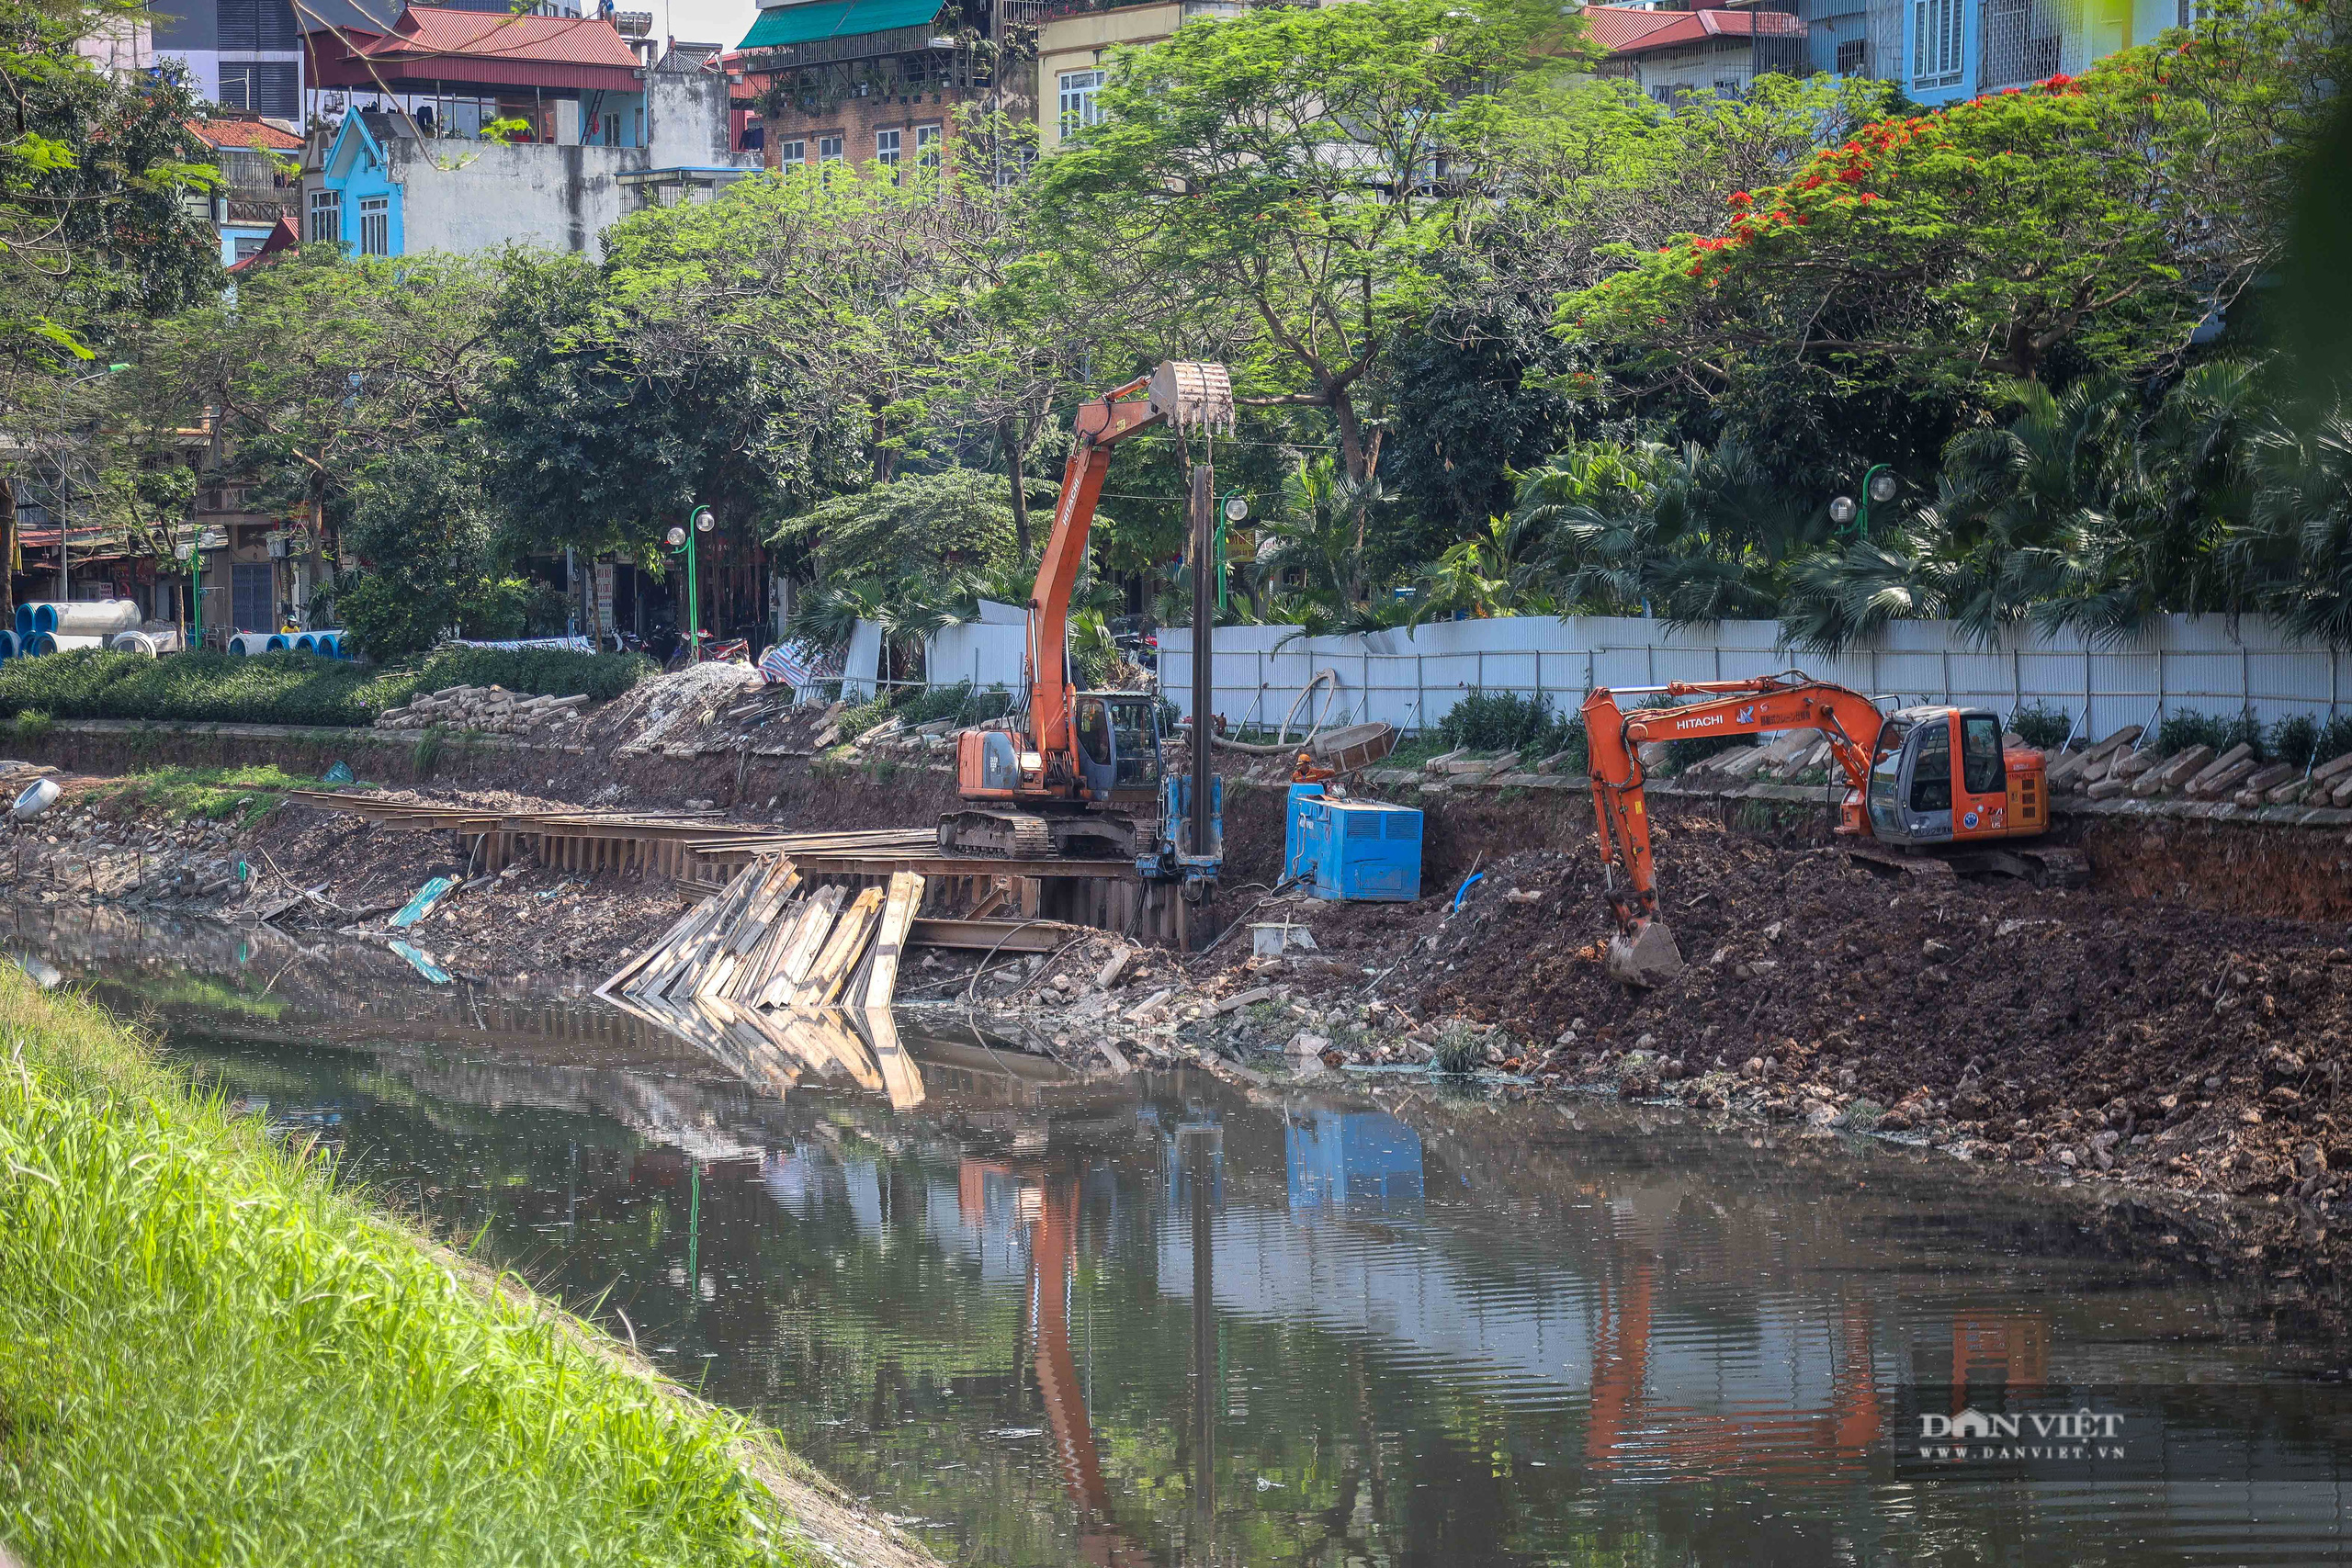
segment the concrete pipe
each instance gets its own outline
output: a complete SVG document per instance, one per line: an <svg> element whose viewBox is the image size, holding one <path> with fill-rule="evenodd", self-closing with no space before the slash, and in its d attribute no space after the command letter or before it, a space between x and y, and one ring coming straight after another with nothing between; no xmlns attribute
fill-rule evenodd
<svg viewBox="0 0 2352 1568"><path fill-rule="evenodd" d="M62 635L109 637L118 632L138 629L143 617L137 603L128 599L44 603L37 606L35 629Z"/></svg>
<svg viewBox="0 0 2352 1568"><path fill-rule="evenodd" d="M54 779L45 778L35 781L16 798L11 814L20 820L37 817L53 805L60 794L60 786Z"/></svg>
<svg viewBox="0 0 2352 1568"><path fill-rule="evenodd" d="M18 656L19 650L19 642L17 634L10 630L0 630L0 661Z"/></svg>
<svg viewBox="0 0 2352 1568"><path fill-rule="evenodd" d="M100 636L40 631L34 634L28 649L29 654L36 657L64 651L103 649L107 639Z"/></svg>
<svg viewBox="0 0 2352 1568"><path fill-rule="evenodd" d="M287 651L290 646L288 640L283 634L269 634L266 637L262 651L272 652Z"/></svg>
<svg viewBox="0 0 2352 1568"><path fill-rule="evenodd" d="M16 606L12 631L19 639L28 637L37 628L34 623L38 602L24 602Z"/></svg>
<svg viewBox="0 0 2352 1568"><path fill-rule="evenodd" d="M239 632L228 638L229 652L242 656L257 654L272 650L272 643L282 649L285 639L276 634L258 632Z"/></svg>
<svg viewBox="0 0 2352 1568"><path fill-rule="evenodd" d="M179 651L181 648L181 637L176 629L145 629L118 633L108 640L107 646L111 650L143 654L151 658Z"/></svg>
<svg viewBox="0 0 2352 1568"><path fill-rule="evenodd" d="M297 635L292 641L292 651L308 655L317 655L320 651L313 635L308 632L303 632Z"/></svg>

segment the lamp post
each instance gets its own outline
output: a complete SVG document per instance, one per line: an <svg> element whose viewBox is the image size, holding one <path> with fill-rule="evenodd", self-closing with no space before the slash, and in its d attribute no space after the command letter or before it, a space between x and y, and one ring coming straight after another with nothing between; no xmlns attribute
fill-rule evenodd
<svg viewBox="0 0 2352 1568"><path fill-rule="evenodd" d="M1842 528L1850 524L1858 525L1857 532L1862 539L1868 540L1868 521L1870 502L1890 502L1899 491L1900 481L1889 464L1875 464L1866 470L1862 490L1862 499L1859 506L1852 498L1840 494L1829 503L1829 513L1833 523Z"/></svg>
<svg viewBox="0 0 2352 1568"><path fill-rule="evenodd" d="M175 558L189 565L192 633L189 645L191 650L199 651L203 649L201 564L198 557L198 542L184 541L175 546Z"/></svg>
<svg viewBox="0 0 2352 1568"><path fill-rule="evenodd" d="M1250 514L1247 499L1238 491L1227 494L1222 503L1216 536L1216 567L1217 574L1218 610L1221 616L1228 606L1228 573L1227 537L1228 528L1245 521Z"/></svg>
<svg viewBox="0 0 2352 1568"><path fill-rule="evenodd" d="M709 507L699 505L692 509L686 525L671 527L665 535L666 541L673 553L684 551L687 570L687 633L690 661L699 661L698 605L696 563L696 535L712 531L715 521Z"/></svg>

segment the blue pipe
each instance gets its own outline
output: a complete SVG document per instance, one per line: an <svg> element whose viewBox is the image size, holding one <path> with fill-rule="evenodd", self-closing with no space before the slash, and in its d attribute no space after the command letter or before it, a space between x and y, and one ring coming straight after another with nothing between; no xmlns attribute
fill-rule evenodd
<svg viewBox="0 0 2352 1568"><path fill-rule="evenodd" d="M1453 899L1451 912L1458 912L1470 887L1483 879L1483 871L1473 873L1461 884Z"/></svg>

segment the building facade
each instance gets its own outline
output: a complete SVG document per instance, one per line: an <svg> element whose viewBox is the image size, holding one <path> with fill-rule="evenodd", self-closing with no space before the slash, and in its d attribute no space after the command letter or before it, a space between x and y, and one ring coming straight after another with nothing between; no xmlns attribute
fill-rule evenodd
<svg viewBox="0 0 2352 1568"><path fill-rule="evenodd" d="M594 254L603 231L633 209L705 197L757 164L730 147L729 80L708 53L677 51L646 67L607 18L488 15L446 7L408 6L383 35L313 32L311 50L322 85L345 93L354 107L323 117L308 141L301 188L303 241L339 243L356 254L390 257L424 252L475 253L515 243Z"/></svg>
<svg viewBox="0 0 2352 1568"><path fill-rule="evenodd" d="M233 268L287 243L288 226L298 221L301 194L299 166L305 139L251 112L225 113L187 123L191 132L206 147L225 182L214 191L190 197L220 235L221 265Z"/></svg>
<svg viewBox="0 0 2352 1568"><path fill-rule="evenodd" d="M1768 0L1715 5L1593 5L1583 12L1605 54L1602 72L1634 78L1654 96L1665 100L1694 92L1737 93L1764 72L1820 73L1888 80L1920 104L1934 107L2083 69L2105 54L2153 39L2167 28L2187 25L2194 17L2194 0Z"/></svg>
<svg viewBox="0 0 2352 1568"><path fill-rule="evenodd" d="M1035 30L1015 15L1033 0L789 0L763 6L730 62L743 78L746 95L756 107L759 139L766 167L789 169L832 163L901 171L945 167L958 127L976 113L1003 112L1025 118L1029 111L1025 73L1010 70L1010 62L1028 60ZM996 170L1000 179L1018 176L1024 153Z"/></svg>
<svg viewBox="0 0 2352 1568"><path fill-rule="evenodd" d="M185 62L192 86L202 96L224 107L270 117L299 125L303 113L303 39L290 0L173 0L167 14L159 11L153 24L153 47L157 56Z"/></svg>
<svg viewBox="0 0 2352 1568"><path fill-rule="evenodd" d="M1602 74L1629 77L1651 98L1668 105L1691 96L1726 97L1742 96L1758 77L1769 73L1806 74L1811 68L1807 22L1801 17L1760 4L1678 9L1589 6L1583 13L1593 39L1608 51L1600 68Z"/></svg>
<svg viewBox="0 0 2352 1568"><path fill-rule="evenodd" d="M1036 103L1039 152L1048 153L1102 117L1096 95L1108 79L1113 53L1122 47L1142 48L1166 40L1185 22L1236 17L1249 9L1242 0L1155 0L1151 4L1117 6L1096 9L1054 9L1037 24Z"/></svg>

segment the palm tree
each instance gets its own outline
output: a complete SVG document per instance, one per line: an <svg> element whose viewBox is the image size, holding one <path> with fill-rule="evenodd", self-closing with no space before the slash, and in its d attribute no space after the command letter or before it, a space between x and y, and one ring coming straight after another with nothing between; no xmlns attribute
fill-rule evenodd
<svg viewBox="0 0 2352 1568"><path fill-rule="evenodd" d="M2250 442L2249 463L2253 482L2250 513L2228 542L2229 554L2251 580L2264 607L2292 630L2339 649L2352 645L2352 410L2340 396L2318 417L2301 423L2281 414L2267 418Z"/></svg>

